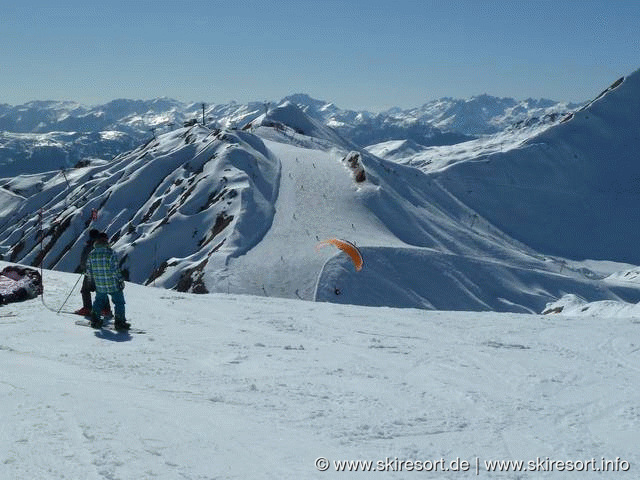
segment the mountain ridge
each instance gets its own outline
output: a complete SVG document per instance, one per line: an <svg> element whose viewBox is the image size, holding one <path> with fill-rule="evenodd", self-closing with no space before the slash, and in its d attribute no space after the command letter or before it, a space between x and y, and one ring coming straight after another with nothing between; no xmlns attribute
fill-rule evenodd
<svg viewBox="0 0 640 480"><path fill-rule="evenodd" d="M101 105L88 106L72 101L33 101L15 106L4 104L0 110L0 130L18 133L45 133L53 131L95 131L95 126L90 121L96 121L101 129L111 129L115 123L127 124L127 117L134 115L140 116L153 113L158 114L166 113L173 120L183 121L192 118L201 119L201 103L186 103L166 97L161 97L148 100L116 99ZM437 113L438 117L428 115L435 105L448 105L450 111L453 105L480 105L477 110L488 109L492 104L491 111L502 114L507 107L520 106L520 111L515 113L521 116L527 116L527 111L541 108L540 103L546 102L543 108L551 108L555 106L567 110L567 104L545 100L531 100L519 101L509 98L502 98L485 95L463 99L444 98L426 103L420 107L405 109L396 107L383 112L375 113L365 110L353 110L340 108L331 102L316 99L305 93L297 93L285 97L278 101L238 103L234 101L227 103L206 103L205 116L220 126L232 118L231 112L243 109L248 112L264 113L265 107L279 105L287 101L297 105L310 116L327 122L333 120L337 123L376 118L401 117L406 121L417 119L426 124L435 124L434 117L441 123L442 112ZM68 119L76 117L88 120L87 126L92 128L78 129L82 124L75 124ZM144 126L146 127L159 126L151 118ZM470 135L474 132L458 130L457 133ZM483 133L494 133L495 131L483 131ZM571 109L575 106L569 103Z"/></svg>
<svg viewBox="0 0 640 480"><path fill-rule="evenodd" d="M165 97L148 100L115 99L103 105L87 106L71 101L34 101L16 106L0 105L0 177L72 167L92 159L110 160L116 155L132 149L151 138L188 123L203 122L202 103L185 103ZM284 97L280 102L261 102L214 104L205 104L204 123L219 128L242 128L269 110L287 102L294 104L313 119L336 131L338 135L362 147L397 140L409 140L426 147L456 144L498 131L516 123L547 115L565 113L569 106L558 102L551 105L542 100L520 102L486 95L465 100L435 101L413 109L394 109L379 113L341 109L334 104L300 93Z"/></svg>

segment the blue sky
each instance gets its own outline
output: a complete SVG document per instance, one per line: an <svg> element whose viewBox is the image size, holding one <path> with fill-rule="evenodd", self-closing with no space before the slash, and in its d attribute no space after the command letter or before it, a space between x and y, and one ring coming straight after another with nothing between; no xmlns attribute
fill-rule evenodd
<svg viewBox="0 0 640 480"><path fill-rule="evenodd" d="M346 108L380 110L394 106L412 107L443 96L462 98L485 93L519 99L544 97L562 101L583 101L592 98L617 78L640 68L640 2L621 0L437 0L296 0L229 0L167 1L163 0L91 1L27 1L0 5L0 102L14 105L33 100L73 100L92 105L118 98L148 99L165 96L180 100L213 102L278 100L289 94L303 92Z"/></svg>

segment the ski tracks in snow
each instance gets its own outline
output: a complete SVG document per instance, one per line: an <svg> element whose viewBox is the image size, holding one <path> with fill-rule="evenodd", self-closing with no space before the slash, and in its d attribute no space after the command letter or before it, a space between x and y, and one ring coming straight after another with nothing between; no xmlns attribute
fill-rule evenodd
<svg viewBox="0 0 640 480"><path fill-rule="evenodd" d="M3 375L0 381L0 477L21 479L230 478L314 478L313 460L321 455L331 459L467 459L525 460L548 457L560 460L621 457L635 464L640 415L637 405L639 374L635 361L640 353L634 339L640 324L628 319L430 311L364 307L236 295L191 295L127 284L127 311L133 325L148 331L125 342L109 342L96 337L91 329L74 326L72 317L51 314L38 299L10 306L19 314L15 323L0 323L0 359ZM75 281L75 276L54 273L61 287L48 290L51 305L62 301ZM440 478L461 478L459 472L441 472Z"/></svg>

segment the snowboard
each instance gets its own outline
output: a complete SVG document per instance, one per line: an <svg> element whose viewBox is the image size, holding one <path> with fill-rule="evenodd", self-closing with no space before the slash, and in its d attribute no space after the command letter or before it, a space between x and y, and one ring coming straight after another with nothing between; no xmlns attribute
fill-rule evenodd
<svg viewBox="0 0 640 480"><path fill-rule="evenodd" d="M113 323L107 322L109 321L105 321L100 329L93 329L97 331L104 330L108 330L116 334L146 334L146 331L139 329L133 327L128 330L115 330ZM89 319L85 319L81 320L76 320L75 323L77 325L83 326L91 328L91 324Z"/></svg>

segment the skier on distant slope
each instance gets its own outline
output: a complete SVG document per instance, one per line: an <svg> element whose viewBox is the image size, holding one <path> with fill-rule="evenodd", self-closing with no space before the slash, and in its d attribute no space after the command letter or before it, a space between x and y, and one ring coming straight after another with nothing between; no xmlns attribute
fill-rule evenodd
<svg viewBox="0 0 640 480"><path fill-rule="evenodd" d="M86 274L83 279L81 290L80 289L83 304L82 308L74 312L79 315L86 316L90 316L92 308L91 292L95 291L95 286ZM93 248L95 240L97 239L100 233L98 229L91 229L89 232L89 237L81 254L80 261L81 268L86 271L86 264L89 254ZM112 315L108 300L102 312L103 316L110 316Z"/></svg>
<svg viewBox="0 0 640 480"><path fill-rule="evenodd" d="M128 330L130 326L125 317L125 301L123 293L124 281L118 265L118 259L108 243L108 236L102 232L95 241L95 246L89 255L87 262L87 276L95 283L96 295L91 314L91 327L101 329L103 321L100 315L103 307L108 300L109 294L114 304L115 315L114 326L116 330Z"/></svg>

